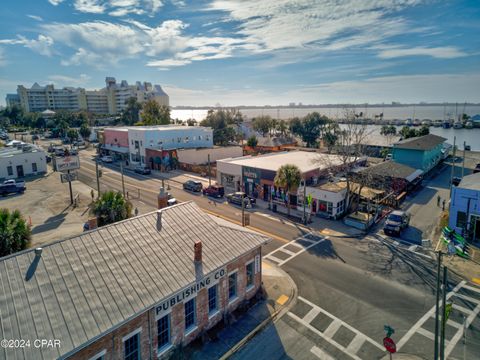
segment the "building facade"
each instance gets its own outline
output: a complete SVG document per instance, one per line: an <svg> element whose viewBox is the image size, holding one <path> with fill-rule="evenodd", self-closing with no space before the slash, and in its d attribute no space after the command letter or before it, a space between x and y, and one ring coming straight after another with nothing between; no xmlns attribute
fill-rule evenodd
<svg viewBox="0 0 480 360"><path fill-rule="evenodd" d="M167 357L221 321L228 321L233 311L241 305L246 305L257 293L261 286L262 273L261 260L261 248L269 239L261 235L232 224L221 223L203 212L192 202L188 202L92 230L76 237L55 242L38 249L27 250L0 259L0 277L7 277L20 286L15 290L9 288L0 294L0 302L17 310L0 312L2 338L14 338L14 334L22 334L22 339L58 339L60 347L27 348L20 354L18 349L0 348L0 357L4 358L45 359L154 359Z"/></svg>
<svg viewBox="0 0 480 360"><path fill-rule="evenodd" d="M427 173L437 165L438 165L443 158L443 154L442 151L444 142L448 139L432 134L408 139L393 144L392 155L392 159L398 163L409 166L415 169L419 169Z"/></svg>
<svg viewBox="0 0 480 360"><path fill-rule="evenodd" d="M18 104L23 108L25 112L41 112L48 109L53 110L61 110L78 111L83 110L100 114L118 114L126 108L126 101L131 98L135 98L138 102L142 103L151 99L157 101L159 105L169 106L169 97L159 85L153 85L147 82L141 83L137 81L135 85L129 85L124 79L118 85L114 77L106 77L106 87L99 90L86 90L83 88L66 87L61 89L57 89L52 85L41 86L35 82L30 89L20 84L17 88L17 95L13 94L7 95L7 106L10 104Z"/></svg>
<svg viewBox="0 0 480 360"><path fill-rule="evenodd" d="M47 163L46 161L47 155L41 148L28 144L24 144L17 147L7 147L1 150L0 151L0 180L11 179L15 179L47 173Z"/></svg>
<svg viewBox="0 0 480 360"><path fill-rule="evenodd" d="M457 233L462 235L471 241L476 242L480 242L480 173L475 173L477 174L468 175L464 177L458 186L452 188L452 193L450 202L449 223L449 227L455 230Z"/></svg>

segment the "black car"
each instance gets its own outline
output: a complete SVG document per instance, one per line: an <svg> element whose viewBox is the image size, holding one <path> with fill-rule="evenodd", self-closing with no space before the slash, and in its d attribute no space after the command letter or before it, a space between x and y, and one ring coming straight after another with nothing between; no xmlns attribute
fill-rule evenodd
<svg viewBox="0 0 480 360"><path fill-rule="evenodd" d="M189 180L183 184L183 189L188 191L197 192L201 192L203 187L201 182L199 181Z"/></svg>
<svg viewBox="0 0 480 360"><path fill-rule="evenodd" d="M452 183L454 186L458 186L460 183L462 179L461 177L453 177L452 182Z"/></svg>
<svg viewBox="0 0 480 360"><path fill-rule="evenodd" d="M403 211L394 211L389 214L387 218L383 229L385 234L395 236L400 236L401 232L409 226L410 215Z"/></svg>
<svg viewBox="0 0 480 360"><path fill-rule="evenodd" d="M229 194L226 197L228 202L234 204L242 206L242 198L244 203L244 204L247 208L249 206L253 207L256 202L256 199L247 195L243 192L237 192Z"/></svg>

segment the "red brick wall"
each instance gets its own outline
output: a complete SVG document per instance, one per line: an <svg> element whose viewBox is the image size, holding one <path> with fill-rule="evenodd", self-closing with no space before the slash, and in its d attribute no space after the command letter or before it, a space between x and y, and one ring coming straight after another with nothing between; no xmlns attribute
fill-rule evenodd
<svg viewBox="0 0 480 360"><path fill-rule="evenodd" d="M210 328L222 320L224 312L234 310L241 304L243 300L252 298L261 286L261 266L259 272L254 275L254 287L246 293L246 264L255 259L255 255L261 255L261 247L227 265L227 274L218 282L218 304L219 312L209 319L208 312L208 291L205 287L196 294L196 314L197 328L184 338L185 327L184 318L184 304L180 303L173 306L170 314L171 336L171 344L176 345L182 343L186 345L198 336L201 332ZM123 337L141 327L142 329L140 336L142 359L157 358L157 325L155 319L156 310L153 308L90 345L72 356L71 359L88 359L106 349L105 360L121 359L123 355ZM238 298L232 304L228 304L228 273L237 270L237 292ZM148 328L150 316L150 332Z"/></svg>

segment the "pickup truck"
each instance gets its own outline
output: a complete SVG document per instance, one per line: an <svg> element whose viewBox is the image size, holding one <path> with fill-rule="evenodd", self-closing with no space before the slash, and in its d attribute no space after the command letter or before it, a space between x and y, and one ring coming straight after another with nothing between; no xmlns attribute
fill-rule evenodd
<svg viewBox="0 0 480 360"><path fill-rule="evenodd" d="M0 194L1 196L5 196L12 193L23 193L26 189L25 182L23 181L17 182L13 179L8 180L4 181L4 183L0 185Z"/></svg>

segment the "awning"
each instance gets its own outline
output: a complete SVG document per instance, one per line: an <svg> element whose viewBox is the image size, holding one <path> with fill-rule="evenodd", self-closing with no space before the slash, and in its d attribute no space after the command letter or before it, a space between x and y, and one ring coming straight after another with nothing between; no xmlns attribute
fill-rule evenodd
<svg viewBox="0 0 480 360"><path fill-rule="evenodd" d="M102 145L101 147L102 149L111 151L119 153L126 154L129 152L129 148L125 147L116 146L106 145Z"/></svg>
<svg viewBox="0 0 480 360"><path fill-rule="evenodd" d="M418 169L416 171L409 175L406 179L408 182L411 182L420 176L424 173L422 170Z"/></svg>

